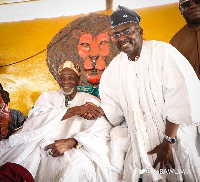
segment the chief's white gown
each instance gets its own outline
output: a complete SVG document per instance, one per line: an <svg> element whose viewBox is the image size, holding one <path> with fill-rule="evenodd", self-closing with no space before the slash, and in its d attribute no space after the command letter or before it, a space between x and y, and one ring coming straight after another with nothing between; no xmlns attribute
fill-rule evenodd
<svg viewBox="0 0 200 182"><path fill-rule="evenodd" d="M196 125L199 125L200 119L200 82L192 67L186 59L173 47L169 44L157 41L145 41L144 39L140 58L136 61L130 61L125 53L121 53L114 58L102 75L99 88L101 102L101 106L112 125L119 126L125 120L128 127L128 136L130 136L131 143L126 154L124 166L124 177L130 182L137 182L141 173L144 182L159 181L157 180L176 182L184 181L189 182L200 182L200 142L197 136L198 134ZM152 150L163 141L165 129L166 119L173 123L180 124L177 134L177 141L173 149L174 158L176 169L169 175L164 171L158 174L159 165L155 170L152 166L156 158L156 154L147 156L147 152ZM122 150L120 144L114 144L115 150ZM125 135L117 130L118 134L112 134L116 137L125 136ZM119 151L116 155L120 155Z"/></svg>
<svg viewBox="0 0 200 182"><path fill-rule="evenodd" d="M77 116L61 121L62 118L68 108L65 107L65 98L61 91L49 91L41 94L41 95L36 102L34 108L29 113L27 121L25 122L22 130L13 135L9 139L5 139L0 142L0 166L6 162L12 162L20 164L29 170L37 182L56 182L60 181L71 182L87 182L89 181L94 182L98 181L105 182L109 182L118 181L116 172L120 172L110 165L110 157L109 155L110 149L109 145L110 141L109 133L112 127L107 120L103 117L96 120L86 120ZM80 149L73 148L66 152L62 156L56 157L51 157L44 149L45 146L59 139L64 139L74 137L83 145ZM97 105L101 104L97 98L86 93L77 93L75 97L71 102L69 107L81 105L87 102L91 102Z"/></svg>

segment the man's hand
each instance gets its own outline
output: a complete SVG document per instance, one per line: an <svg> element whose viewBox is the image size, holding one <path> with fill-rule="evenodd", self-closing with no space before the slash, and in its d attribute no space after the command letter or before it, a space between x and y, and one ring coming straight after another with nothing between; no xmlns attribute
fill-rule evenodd
<svg viewBox="0 0 200 182"><path fill-rule="evenodd" d="M79 115L82 117L88 120L92 120L97 119L97 118L105 115L101 107L97 107L95 104L88 102L87 103L83 105L86 109L87 109L85 113Z"/></svg>
<svg viewBox="0 0 200 182"><path fill-rule="evenodd" d="M79 117L82 113L83 114L87 112L87 108L82 105L83 106L77 106L70 108L69 107L62 119L63 120L67 119L71 117L76 116L78 115Z"/></svg>
<svg viewBox="0 0 200 182"><path fill-rule="evenodd" d="M62 120L72 117L77 115L85 119L89 120L93 120L104 115L104 113L101 107L98 107L94 104L90 102L88 102L85 104L80 106L76 106L68 109L64 116L63 116Z"/></svg>
<svg viewBox="0 0 200 182"><path fill-rule="evenodd" d="M156 167L160 162L160 169L163 169L164 167L165 166L168 171L170 168L170 164L174 170L175 166L174 161L173 159L173 155L172 152L173 144L170 144L165 138L162 143L154 148L154 149L146 154L151 155L156 153L157 155L157 157L153 165L154 168L156 168Z"/></svg>
<svg viewBox="0 0 200 182"><path fill-rule="evenodd" d="M173 169L175 168L175 164L174 163L172 150L173 146L173 144L169 143L165 138L162 143L154 148L152 151L146 153L149 155L150 155L157 153L157 157L153 165L154 169L160 162L160 169L163 169L164 167L165 166L167 170L169 170L171 165ZM166 124L165 135L166 135L172 138L175 138L179 125L171 122L167 120L166 119Z"/></svg>
<svg viewBox="0 0 200 182"><path fill-rule="evenodd" d="M53 157L57 157L63 155L64 153L65 152L70 149L76 146L77 142L78 143L76 139L72 138L67 138L69 139L63 139L57 140L53 143L45 147L45 151L50 150L49 155L51 155Z"/></svg>

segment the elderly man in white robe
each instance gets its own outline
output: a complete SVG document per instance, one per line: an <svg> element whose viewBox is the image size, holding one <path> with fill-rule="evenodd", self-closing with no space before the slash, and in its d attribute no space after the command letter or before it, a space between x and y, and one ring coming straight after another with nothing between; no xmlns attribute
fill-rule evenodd
<svg viewBox="0 0 200 182"><path fill-rule="evenodd" d="M140 25L141 18L135 11L119 5L117 10L111 15L112 39L118 48L122 52L113 59L102 75L100 82L99 90L102 110L112 125L116 126L111 132L112 154L112 162L115 166L124 170L124 178L129 182L137 182L141 177L144 182L158 181L169 182L200 182L200 157L199 149L200 143L198 137L197 126L200 121L200 83L192 67L186 59L173 47L170 44L158 41L147 41L143 40L143 30ZM127 126L121 124L125 122ZM124 165L122 163L124 158Z"/></svg>
<svg viewBox="0 0 200 182"><path fill-rule="evenodd" d="M9 162L16 163L21 165L30 171L36 181L45 182L56 182L60 181L75 182L89 182L108 182L119 181L118 176L119 171L111 165L109 157L110 149L109 145L110 141L109 133L112 128L111 124L103 117L98 117L99 114L97 108L101 104L98 98L86 93L77 92L77 86L80 80L80 67L70 61L67 61L59 67L58 74L59 79L58 82L62 90L43 92L36 102L33 109L29 112L27 121L24 124L22 129L8 139L5 139L0 142L0 165ZM97 117L97 121L93 119Z"/></svg>

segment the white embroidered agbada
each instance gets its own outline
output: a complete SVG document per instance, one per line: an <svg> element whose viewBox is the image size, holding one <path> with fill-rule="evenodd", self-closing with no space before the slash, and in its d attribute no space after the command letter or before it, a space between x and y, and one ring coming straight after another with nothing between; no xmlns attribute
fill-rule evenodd
<svg viewBox="0 0 200 182"><path fill-rule="evenodd" d="M192 67L186 59L173 47L167 43L156 41L143 41L140 57L137 61L130 61L125 53L123 52L116 56L106 69L101 78L99 89L101 101L101 106L112 125L119 126L121 122L126 121L128 129L128 133L131 141L127 151L124 163L124 176L128 182L137 182L141 173L144 182L156 181L161 180L174 182L178 181L195 182L200 181L200 155L199 151L200 141L197 142L197 127L194 125L199 125L200 119L200 83ZM146 154L163 141L165 129L166 119L173 123L180 124L177 134L177 141L173 148L173 153L176 169L172 170L170 175L166 175L166 171L161 174L158 173L159 165L155 171L152 166L157 154L151 155ZM122 132L118 131L119 139L124 130ZM121 148L119 143L118 150L122 150ZM116 159L118 156L111 156ZM180 173L184 170L185 174Z"/></svg>
<svg viewBox="0 0 200 182"><path fill-rule="evenodd" d="M60 181L75 182L89 182L87 181L96 182L103 182L107 181L110 182L117 181L117 172L120 172L110 164L110 155L109 157L110 147L109 145L110 141L109 133L112 127L108 121L103 117L96 120L87 120L77 116L61 121L61 120L68 108L65 107L65 98L61 91L49 91L41 94L41 95L37 100L33 109L29 113L27 121L25 122L22 130L13 135L9 139L0 141L0 166L6 162L12 162L20 164L29 170L37 182L56 182ZM56 140L69 138L73 137L82 144L82 148L78 149L73 148L64 153L64 155L57 157L53 157L48 154L49 151L45 151L44 147L52 143ZM92 102L98 106L100 103L98 98L86 93L80 93L78 92L70 104L70 107L82 105L88 102Z"/></svg>

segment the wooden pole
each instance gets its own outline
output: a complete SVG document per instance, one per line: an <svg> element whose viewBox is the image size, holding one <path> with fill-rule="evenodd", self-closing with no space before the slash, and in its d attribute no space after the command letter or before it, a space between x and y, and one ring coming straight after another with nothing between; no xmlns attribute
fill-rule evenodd
<svg viewBox="0 0 200 182"><path fill-rule="evenodd" d="M106 10L113 10L113 0L105 0L106 2Z"/></svg>

